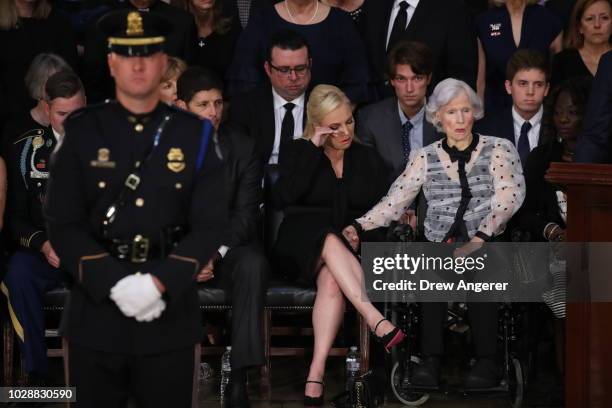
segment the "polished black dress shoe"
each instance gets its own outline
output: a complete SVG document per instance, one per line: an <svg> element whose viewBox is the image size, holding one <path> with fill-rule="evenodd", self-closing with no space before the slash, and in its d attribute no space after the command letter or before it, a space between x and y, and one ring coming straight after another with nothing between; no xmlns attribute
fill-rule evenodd
<svg viewBox="0 0 612 408"><path fill-rule="evenodd" d="M440 372L440 357L433 355L423 356L420 364L414 368L411 378L411 384L430 387L435 387L439 386Z"/></svg>
<svg viewBox="0 0 612 408"><path fill-rule="evenodd" d="M471 369L465 381L465 389L478 389L495 387L500 384L501 371L494 359L490 358L479 358Z"/></svg>
<svg viewBox="0 0 612 408"><path fill-rule="evenodd" d="M226 408L250 408L250 403L247 391L246 382L242 381L233 382L230 378L230 382L228 383L226 393L227 397L227 401L225 405Z"/></svg>
<svg viewBox="0 0 612 408"><path fill-rule="evenodd" d="M322 381L306 380L305 384L309 383L313 383L320 384L323 388L323 390L320 396L314 397L304 395L304 406L307 407L316 407L323 406L324 402L324 384Z"/></svg>

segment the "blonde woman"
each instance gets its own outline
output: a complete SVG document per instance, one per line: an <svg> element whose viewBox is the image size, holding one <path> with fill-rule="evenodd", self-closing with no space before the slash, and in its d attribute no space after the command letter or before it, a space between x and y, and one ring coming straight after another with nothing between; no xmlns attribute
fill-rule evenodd
<svg viewBox="0 0 612 408"><path fill-rule="evenodd" d="M292 273L289 277L306 285L316 284L317 292L312 319L314 331L314 351L305 389L305 406L319 406L323 404L323 381L326 359L343 317L346 299L353 304L388 350L403 339L404 335L382 316L372 304L361 296L363 274L358 259L341 233L342 228L377 202L387 189L388 172L381 159L374 150L357 142L354 133L354 122L350 102L344 93L334 86L320 85L313 89L307 104L307 122L304 137L293 141L285 141L280 159L280 178L275 188L285 214L274 250L273 261L279 272ZM364 236L364 240L381 238L382 231L378 230Z"/></svg>
<svg viewBox="0 0 612 408"><path fill-rule="evenodd" d="M181 58L169 56L168 59L168 64L165 72L161 79L161 82L159 87L160 91L160 98L162 102L172 105L177 101L177 81L180 76L187 69L187 65Z"/></svg>
<svg viewBox="0 0 612 408"><path fill-rule="evenodd" d="M512 102L510 97L504 89L504 83L507 63L510 58L517 50L526 48L536 50L546 55L554 55L562 49L562 23L558 17L544 7L537 4L538 0L490 0L491 9L476 18L475 23L477 32L479 53L477 86L478 94L485 103L485 111L490 112L511 106Z"/></svg>
<svg viewBox="0 0 612 408"><path fill-rule="evenodd" d="M4 117L30 109L35 104L29 97L24 79L24 75L34 57L38 54L44 52L57 54L75 68L77 57L76 46L69 22L54 11L47 0L0 0L0 56L0 93L0 123Z"/></svg>

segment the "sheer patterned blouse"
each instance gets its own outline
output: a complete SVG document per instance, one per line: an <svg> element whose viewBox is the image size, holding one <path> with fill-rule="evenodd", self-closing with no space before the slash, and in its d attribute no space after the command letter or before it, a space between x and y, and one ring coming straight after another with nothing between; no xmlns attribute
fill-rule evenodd
<svg viewBox="0 0 612 408"><path fill-rule="evenodd" d="M365 231L387 225L393 220L397 220L415 199L422 187L428 205L424 225L425 236L427 240L435 242L444 241L455 223L456 218L462 219L469 239L476 235L488 240L504 231L506 224L521 206L525 196L525 185L520 161L517 151L511 142L505 139L474 134L473 142L465 151L459 151L448 146L445 139L426 146L415 153L404 171L395 181L386 195L369 211L357 221Z"/></svg>

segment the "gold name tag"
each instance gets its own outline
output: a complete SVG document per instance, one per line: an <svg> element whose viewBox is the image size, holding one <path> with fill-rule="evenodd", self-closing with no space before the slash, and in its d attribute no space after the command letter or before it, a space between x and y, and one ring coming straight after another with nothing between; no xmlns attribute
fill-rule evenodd
<svg viewBox="0 0 612 408"><path fill-rule="evenodd" d="M48 179L49 177L49 173L47 172L37 172L31 171L30 174L30 178L35 179Z"/></svg>
<svg viewBox="0 0 612 408"><path fill-rule="evenodd" d="M93 160L90 162L90 166L92 167L103 168L115 168L116 166L116 162L112 161L105 161Z"/></svg>

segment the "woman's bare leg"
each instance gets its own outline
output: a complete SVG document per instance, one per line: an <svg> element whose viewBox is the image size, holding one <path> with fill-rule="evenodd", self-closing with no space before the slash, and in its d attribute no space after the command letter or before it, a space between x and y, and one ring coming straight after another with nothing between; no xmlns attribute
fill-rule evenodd
<svg viewBox="0 0 612 408"><path fill-rule="evenodd" d="M343 318L345 307L345 303L343 295L341 291L327 267L323 265L317 277L317 293L313 310L312 321L314 332L314 352L307 379L317 381L321 381L324 376L326 360ZM317 397L321 395L323 391L321 385L313 383L306 383L305 395L312 397Z"/></svg>
<svg viewBox="0 0 612 408"><path fill-rule="evenodd" d="M359 263L353 254L349 251L341 240L335 234L327 234L321 254L321 259L330 272L338 286L349 301L366 321L370 328L374 329L377 323L384 317L372 304L362 291L363 283L363 272ZM382 336L388 333L395 328L389 321L384 321L376 328L376 336Z"/></svg>

